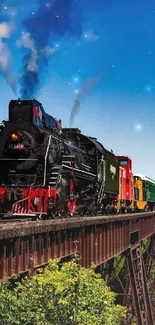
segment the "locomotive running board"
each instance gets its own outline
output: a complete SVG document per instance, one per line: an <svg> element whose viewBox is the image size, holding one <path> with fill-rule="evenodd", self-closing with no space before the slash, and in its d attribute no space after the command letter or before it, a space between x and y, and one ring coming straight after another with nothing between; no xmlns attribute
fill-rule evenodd
<svg viewBox="0 0 155 325"><path fill-rule="evenodd" d="M13 212L15 213L5 214L0 214L0 217L4 219L8 219L16 216L23 217L38 217L40 215L46 215L48 214L44 212L43 214L43 212L29 213L19 213Z"/></svg>
<svg viewBox="0 0 155 325"><path fill-rule="evenodd" d="M33 217L38 215L34 213L35 214L31 213L14 213L10 215L13 216L17 216L15 215L22 216L28 216L32 217L33 215ZM41 214L40 212L39 214Z"/></svg>
<svg viewBox="0 0 155 325"><path fill-rule="evenodd" d="M9 219L16 216L23 217L37 217L37 214L29 213L11 213L9 214L0 214L0 218L1 217L4 219ZM41 214L40 212L39 214Z"/></svg>
<svg viewBox="0 0 155 325"><path fill-rule="evenodd" d="M1 158L0 161L11 161L9 160L13 161L11 160L16 161L23 161L25 160L28 161L26 160L31 161L36 161L39 159L34 159L20 158Z"/></svg>

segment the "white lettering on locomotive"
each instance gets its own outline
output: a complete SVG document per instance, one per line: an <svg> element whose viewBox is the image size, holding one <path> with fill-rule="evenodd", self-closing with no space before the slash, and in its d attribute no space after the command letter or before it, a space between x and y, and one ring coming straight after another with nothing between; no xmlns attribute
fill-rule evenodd
<svg viewBox="0 0 155 325"><path fill-rule="evenodd" d="M116 173L116 167L112 165L110 165L110 169L111 175L112 173L115 177Z"/></svg>

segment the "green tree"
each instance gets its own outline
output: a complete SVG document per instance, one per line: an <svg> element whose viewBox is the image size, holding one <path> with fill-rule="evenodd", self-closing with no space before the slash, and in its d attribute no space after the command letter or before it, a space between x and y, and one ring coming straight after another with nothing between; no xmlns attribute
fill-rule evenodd
<svg viewBox="0 0 155 325"><path fill-rule="evenodd" d="M93 265L90 269L85 269L73 260L73 261L65 263L60 266L59 260L50 260L48 265L44 270L40 270L39 273L32 277L26 277L21 283L17 283L16 287L12 290L8 289L8 284L2 284L0 290L0 325L7 325L61 325L119 325L122 319L126 316L126 311L124 307L115 304L115 294L107 287L99 274L95 274Z"/></svg>

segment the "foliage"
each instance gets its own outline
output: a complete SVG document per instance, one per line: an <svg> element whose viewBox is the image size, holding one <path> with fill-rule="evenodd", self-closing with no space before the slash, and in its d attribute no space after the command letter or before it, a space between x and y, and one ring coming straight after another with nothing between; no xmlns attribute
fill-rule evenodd
<svg viewBox="0 0 155 325"><path fill-rule="evenodd" d="M15 288L9 291L8 284L3 284L0 289L0 325L16 325L20 324L25 325L95 325L118 325L125 316L126 312L125 307L115 305L115 294L107 287L99 274L95 274L95 266L93 266L89 269L84 269L74 260L60 266L59 260L50 260L49 264L44 270L40 270L39 273L32 277L27 277L23 279L21 283L17 283Z"/></svg>
<svg viewBox="0 0 155 325"><path fill-rule="evenodd" d="M125 257L122 255L117 255L114 259L114 267L116 275L118 276L119 274L122 270L125 264Z"/></svg>
<svg viewBox="0 0 155 325"><path fill-rule="evenodd" d="M150 238L145 238L142 242L142 253L144 254L147 250L150 244Z"/></svg>

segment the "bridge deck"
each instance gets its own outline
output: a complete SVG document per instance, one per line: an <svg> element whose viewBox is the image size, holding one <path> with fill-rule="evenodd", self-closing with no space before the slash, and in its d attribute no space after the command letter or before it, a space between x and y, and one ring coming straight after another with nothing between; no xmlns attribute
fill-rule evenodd
<svg viewBox="0 0 155 325"><path fill-rule="evenodd" d="M140 241L147 237L151 236L155 231L155 212L148 212L146 213L141 213L112 216L84 217L66 219L43 221L28 221L0 224L0 281L3 281L15 275L23 273L48 263L49 258L61 258L75 253L79 253L81 257L81 266L89 267L93 262L98 265L103 263L115 256L121 253L131 246L131 241Z"/></svg>

